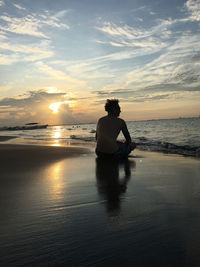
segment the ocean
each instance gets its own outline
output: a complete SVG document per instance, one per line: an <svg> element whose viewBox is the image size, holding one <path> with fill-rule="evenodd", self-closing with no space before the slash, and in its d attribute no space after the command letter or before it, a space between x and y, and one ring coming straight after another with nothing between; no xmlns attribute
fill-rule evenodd
<svg viewBox="0 0 200 267"><path fill-rule="evenodd" d="M197 117L193 118L187 118L169 119L155 120L137 121L127 122L127 126L133 141L135 141L138 149L143 150L160 152L184 155L185 156L200 157L200 118ZM82 145L91 143L92 145L95 141L95 135L96 123L91 123L89 124L48 126L46 129L10 131L1 131L2 135L10 136L14 136L17 138L7 141L8 143L31 144L60 146L71 145ZM120 133L119 140L123 140L123 137Z"/></svg>

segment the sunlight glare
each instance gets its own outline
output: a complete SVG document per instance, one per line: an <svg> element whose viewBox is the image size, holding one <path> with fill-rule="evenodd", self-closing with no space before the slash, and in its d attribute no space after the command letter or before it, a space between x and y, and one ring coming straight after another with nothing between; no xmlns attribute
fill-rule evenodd
<svg viewBox="0 0 200 267"><path fill-rule="evenodd" d="M48 107L53 111L54 114L58 113L59 108L62 103L63 105L63 102L57 102L52 104Z"/></svg>
<svg viewBox="0 0 200 267"><path fill-rule="evenodd" d="M64 104L68 104L69 108L71 108L75 107L76 101L74 100L67 100L69 101L58 102L50 104L49 107L53 112L55 114L57 114L61 105Z"/></svg>
<svg viewBox="0 0 200 267"><path fill-rule="evenodd" d="M50 87L46 87L47 91L47 93L51 93L49 94L53 93L57 93L58 91L59 90L55 87L51 86Z"/></svg>
<svg viewBox="0 0 200 267"><path fill-rule="evenodd" d="M64 186L66 190L66 184L64 180L63 179L63 163L64 162L60 161L56 163L49 166L51 167L47 168L46 176L48 180L48 187L49 195L48 193L49 199L55 203L63 199L63 186Z"/></svg>
<svg viewBox="0 0 200 267"><path fill-rule="evenodd" d="M52 136L54 139L54 144L51 145L53 146L60 146L59 142L60 142L59 138L61 137L61 131L59 126L57 126L55 131L53 132Z"/></svg>
<svg viewBox="0 0 200 267"><path fill-rule="evenodd" d="M54 138L56 139L60 137L61 135L60 131L56 131L55 133L54 131Z"/></svg>

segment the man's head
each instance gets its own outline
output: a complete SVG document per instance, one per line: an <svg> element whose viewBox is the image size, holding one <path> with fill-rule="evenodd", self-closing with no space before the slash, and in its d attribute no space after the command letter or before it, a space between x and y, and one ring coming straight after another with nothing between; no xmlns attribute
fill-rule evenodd
<svg viewBox="0 0 200 267"><path fill-rule="evenodd" d="M116 116L117 118L120 114L121 110L119 104L119 100L117 99L107 99L107 101L105 105L105 111L107 111L109 115Z"/></svg>

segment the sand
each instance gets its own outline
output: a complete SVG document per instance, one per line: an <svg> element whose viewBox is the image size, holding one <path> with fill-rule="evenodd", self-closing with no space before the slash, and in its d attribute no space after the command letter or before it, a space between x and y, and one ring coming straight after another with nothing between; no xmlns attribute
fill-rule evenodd
<svg viewBox="0 0 200 267"><path fill-rule="evenodd" d="M200 182L199 178L200 168L200 160L194 158L140 151L136 150L128 160L118 163L114 161L104 161L96 159L94 152L87 148L27 146L1 144L0 149L1 175L0 182L0 212L1 216L0 227L0 266L161 266L200 266L200 260L199 250L200 244Z"/></svg>
<svg viewBox="0 0 200 267"><path fill-rule="evenodd" d="M15 170L17 173L25 169L36 168L36 169L44 165L66 158L70 157L79 156L83 154L90 153L90 150L86 148L76 147L64 147L44 146L24 145L4 144L0 144L0 161L1 163L0 170L6 173L10 171L10 166L12 171Z"/></svg>

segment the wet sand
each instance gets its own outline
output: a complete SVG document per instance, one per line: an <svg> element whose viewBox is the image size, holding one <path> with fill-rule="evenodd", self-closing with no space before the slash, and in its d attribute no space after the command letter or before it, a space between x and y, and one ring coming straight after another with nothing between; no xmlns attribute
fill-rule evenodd
<svg viewBox="0 0 200 267"><path fill-rule="evenodd" d="M0 181L0 212L1 216L0 227L0 266L124 266L200 266L200 260L199 248L200 244L200 183L199 179L200 169L200 161L193 158L136 150L131 158L122 162L98 160L91 150L76 148L66 148L12 145L2 144L0 148L1 176Z"/></svg>
<svg viewBox="0 0 200 267"><path fill-rule="evenodd" d="M43 146L25 145L5 144L0 144L0 161L1 163L0 168L1 172L4 171L6 176L6 173L15 170L16 172L20 172L25 169L36 168L36 169L44 165L66 158L77 156L84 154L90 153L90 150L86 148L76 147L71 146L69 147L65 147Z"/></svg>

